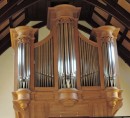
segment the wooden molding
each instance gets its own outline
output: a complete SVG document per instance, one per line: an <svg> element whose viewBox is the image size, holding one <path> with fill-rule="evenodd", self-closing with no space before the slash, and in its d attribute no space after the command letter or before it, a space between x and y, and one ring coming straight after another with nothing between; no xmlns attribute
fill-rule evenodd
<svg viewBox="0 0 130 118"><path fill-rule="evenodd" d="M47 27L50 29L52 25L51 23L52 21L53 20L62 16L68 16L74 18L79 19L80 12L81 8L80 7L76 7L71 5L67 5L63 4L65 5L59 5L52 8L50 6L48 9Z"/></svg>
<svg viewBox="0 0 130 118"><path fill-rule="evenodd" d="M115 114L115 112L119 110L119 109L122 105L122 90L115 87L107 87L106 90L106 97L108 105L108 108L109 106L111 110L108 112L112 112L109 114Z"/></svg>
<svg viewBox="0 0 130 118"><path fill-rule="evenodd" d="M26 43L30 43L30 41L34 42L34 38L35 40L34 35L37 31L37 29L34 29L28 26L18 26L20 27L10 29L11 40L12 46L14 49L17 45L17 42Z"/></svg>
<svg viewBox="0 0 130 118"><path fill-rule="evenodd" d="M107 87L106 90L106 95L109 106L113 108L117 105L117 101L121 99L122 99L120 95L119 97L119 93L123 90L121 90L115 87L111 88L113 87Z"/></svg>
<svg viewBox="0 0 130 118"><path fill-rule="evenodd" d="M93 28L92 34L96 33L94 34L98 36L96 37L103 37L106 36L104 37L111 36L113 37L114 35L114 39L117 39L117 36L119 32L120 28L117 28L113 26L108 25L106 26L102 26L98 28Z"/></svg>
<svg viewBox="0 0 130 118"><path fill-rule="evenodd" d="M29 111L30 97L30 91L27 89L20 89L12 93L13 95L13 100L14 98L13 103L13 104L15 111L16 115L17 113L16 118L20 118L18 117L23 118L29 118Z"/></svg>
<svg viewBox="0 0 130 118"><path fill-rule="evenodd" d="M73 106L77 101L78 103L78 95L77 94L78 90L73 88L67 88L69 89L65 88L67 89L60 89L59 92L59 101L65 106Z"/></svg>

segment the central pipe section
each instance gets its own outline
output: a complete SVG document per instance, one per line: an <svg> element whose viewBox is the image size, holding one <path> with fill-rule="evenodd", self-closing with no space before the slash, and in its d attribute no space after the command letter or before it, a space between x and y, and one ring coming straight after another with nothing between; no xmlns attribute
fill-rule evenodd
<svg viewBox="0 0 130 118"><path fill-rule="evenodd" d="M74 23L73 19L72 19L68 17L64 17L60 19L59 18L58 29L58 43L59 47L58 54L58 67L59 83L59 88L76 88L76 62L75 49L74 32Z"/></svg>

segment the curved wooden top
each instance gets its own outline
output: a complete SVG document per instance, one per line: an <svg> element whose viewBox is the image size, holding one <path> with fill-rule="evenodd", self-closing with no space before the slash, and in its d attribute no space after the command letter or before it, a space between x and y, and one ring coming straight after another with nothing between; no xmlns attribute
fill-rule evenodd
<svg viewBox="0 0 130 118"><path fill-rule="evenodd" d="M15 48L16 47L16 43L15 43L18 38L27 37L25 38L29 37L27 38L34 40L34 35L38 30L39 29L35 29L31 27L27 26L18 26L20 27L12 28L10 29L11 41L12 47Z"/></svg>
<svg viewBox="0 0 130 118"><path fill-rule="evenodd" d="M119 32L120 28L116 28L116 27L109 25L105 25L107 26L102 26L97 28L93 28L92 33L92 35L96 35L96 37L101 37L108 36L112 36L116 38Z"/></svg>
<svg viewBox="0 0 130 118"><path fill-rule="evenodd" d="M73 5L61 4L63 5L58 5L54 7L49 7L48 10L47 27L50 29L52 20L60 17L63 16L73 17L74 18L79 19L80 12L81 8L79 7L71 6Z"/></svg>

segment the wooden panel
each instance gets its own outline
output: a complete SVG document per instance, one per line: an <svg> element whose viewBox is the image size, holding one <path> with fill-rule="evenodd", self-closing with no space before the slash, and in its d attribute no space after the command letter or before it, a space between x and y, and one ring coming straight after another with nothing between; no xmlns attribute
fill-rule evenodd
<svg viewBox="0 0 130 118"><path fill-rule="evenodd" d="M114 18L112 18L110 22L111 24L122 29L119 30L122 32L125 30L125 26L119 22L119 21Z"/></svg>
<svg viewBox="0 0 130 118"><path fill-rule="evenodd" d="M0 9L7 4L7 0L1 0L0 3Z"/></svg>
<svg viewBox="0 0 130 118"><path fill-rule="evenodd" d="M94 99L101 99L99 98L103 97L101 98L106 97L101 95L103 94L98 91L93 91L93 95L92 93L91 95L92 91L91 90L87 92L84 91L82 94L82 99L86 100L84 99L91 99L89 100Z"/></svg>
<svg viewBox="0 0 130 118"><path fill-rule="evenodd" d="M34 107L34 112L35 110L34 117L35 118L45 118L45 117L44 113L45 115L44 106L43 102L35 102Z"/></svg>
<svg viewBox="0 0 130 118"><path fill-rule="evenodd" d="M42 93L38 92L40 93L35 94L35 100L50 100L54 99L54 95L53 92L46 92Z"/></svg>
<svg viewBox="0 0 130 118"><path fill-rule="evenodd" d="M17 13L12 16L12 19L14 19L24 11L25 10L21 10L21 11Z"/></svg>
<svg viewBox="0 0 130 118"><path fill-rule="evenodd" d="M35 104L35 102L33 101L31 101L29 107L30 107L29 112L31 113L30 116L32 118L34 118L35 110L34 112L35 108L34 110Z"/></svg>
<svg viewBox="0 0 130 118"><path fill-rule="evenodd" d="M86 103L85 105L82 103L75 105L75 107L67 107L61 106L63 105L58 103L56 104L51 104L49 116L52 117L69 117L84 116L91 116L91 113L90 104Z"/></svg>
<svg viewBox="0 0 130 118"><path fill-rule="evenodd" d="M25 14L21 15L18 19L14 21L13 26L15 27L25 19Z"/></svg>
<svg viewBox="0 0 130 118"><path fill-rule="evenodd" d="M61 103L57 102L53 103L55 102L49 101L51 102L39 101L35 101L31 102L30 107L30 111L32 111L31 116L31 118L46 118L47 116L50 117L73 117L88 116L92 116L94 117L101 116L99 117L103 116L107 116L107 104L105 100L100 100L94 101L96 100L91 100L89 101L79 102L78 104L74 104L76 105L72 107L64 107Z"/></svg>
<svg viewBox="0 0 130 118"><path fill-rule="evenodd" d="M104 115L108 113L106 112L107 110L107 106L105 102L102 103L102 104L95 102L97 103L93 103L93 114L94 118L96 115L96 117L101 116L99 117L104 116L106 116Z"/></svg>
<svg viewBox="0 0 130 118"><path fill-rule="evenodd" d="M130 30L128 31L126 36L130 39Z"/></svg>
<svg viewBox="0 0 130 118"><path fill-rule="evenodd" d="M6 36L9 32L9 28L11 27L7 27L0 35L0 40Z"/></svg>
<svg viewBox="0 0 130 118"><path fill-rule="evenodd" d="M93 12L92 18L96 23L102 26L103 25L105 25L105 22L98 16L94 13Z"/></svg>
<svg viewBox="0 0 130 118"><path fill-rule="evenodd" d="M126 40L124 39L122 43L123 46L130 51L130 43Z"/></svg>
<svg viewBox="0 0 130 118"><path fill-rule="evenodd" d="M96 0L106 6L107 4L104 2L102 1L104 0Z"/></svg>
<svg viewBox="0 0 130 118"><path fill-rule="evenodd" d="M130 12L130 3L129 3L125 0L118 0L118 3L122 8L123 6L123 10L124 9L128 12Z"/></svg>
<svg viewBox="0 0 130 118"><path fill-rule="evenodd" d="M9 24L9 20L4 21L1 25L0 23L0 31Z"/></svg>
<svg viewBox="0 0 130 118"><path fill-rule="evenodd" d="M98 12L100 15L106 19L107 19L108 15L107 13L100 9L96 7L95 8L94 10Z"/></svg>

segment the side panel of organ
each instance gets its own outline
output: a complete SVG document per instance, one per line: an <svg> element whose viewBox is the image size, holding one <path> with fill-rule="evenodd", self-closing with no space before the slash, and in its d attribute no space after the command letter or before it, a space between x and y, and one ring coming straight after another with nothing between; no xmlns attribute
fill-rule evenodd
<svg viewBox="0 0 130 118"><path fill-rule="evenodd" d="M118 81L117 59L116 42L116 38L118 34L119 29L112 26L104 26L92 29L91 37L96 37L93 39L88 39L81 34L78 30L77 25L80 9L70 5L59 5L48 10L48 21L47 25L50 30L50 34L43 40L37 43L34 43L34 35L37 30L27 26L23 26L11 29L11 36L12 46L15 51L15 67L16 73L15 78L15 82L16 89L13 93L13 102L16 115L16 118L37 118L60 117L75 117L88 116L92 117L99 116L113 116L116 112L122 105L121 90Z"/></svg>

